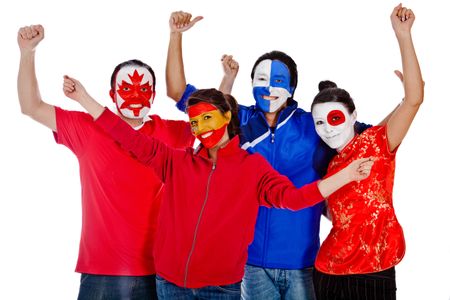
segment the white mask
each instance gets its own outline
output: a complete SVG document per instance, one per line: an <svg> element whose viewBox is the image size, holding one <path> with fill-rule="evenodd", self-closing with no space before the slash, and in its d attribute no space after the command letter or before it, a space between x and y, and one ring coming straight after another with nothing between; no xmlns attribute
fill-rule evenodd
<svg viewBox="0 0 450 300"><path fill-rule="evenodd" d="M117 108L122 115L129 118L136 119L142 118L148 114L155 95L153 84L153 77L147 68L131 65L120 68L115 79L115 87L114 96Z"/></svg>
<svg viewBox="0 0 450 300"><path fill-rule="evenodd" d="M288 67L280 61L267 59L262 61L256 66L252 83L253 87L253 94L256 101L256 105L264 112L276 112L281 108L292 95L292 89L290 86L290 75Z"/></svg>
<svg viewBox="0 0 450 300"><path fill-rule="evenodd" d="M348 113L348 109L341 103L335 102L328 102L326 103L320 103L313 106L312 113L316 131L323 141L330 147L339 151L341 150L351 141L355 134L354 127L356 120L356 110L351 114Z"/></svg>

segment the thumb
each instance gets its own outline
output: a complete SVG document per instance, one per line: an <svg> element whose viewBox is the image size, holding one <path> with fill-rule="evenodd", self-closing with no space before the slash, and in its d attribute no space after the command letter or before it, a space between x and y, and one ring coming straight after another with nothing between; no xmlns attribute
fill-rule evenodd
<svg viewBox="0 0 450 300"><path fill-rule="evenodd" d="M194 18L191 22L193 24L194 24L199 21L203 19L203 16L198 16Z"/></svg>
<svg viewBox="0 0 450 300"><path fill-rule="evenodd" d="M394 72L398 78L399 78L402 83L403 81L403 75L401 71L397 70L394 71Z"/></svg>

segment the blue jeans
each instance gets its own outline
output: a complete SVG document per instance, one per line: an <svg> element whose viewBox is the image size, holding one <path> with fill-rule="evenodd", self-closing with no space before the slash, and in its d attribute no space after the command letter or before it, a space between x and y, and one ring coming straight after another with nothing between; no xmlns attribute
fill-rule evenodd
<svg viewBox="0 0 450 300"><path fill-rule="evenodd" d="M236 283L234 284L218 286L208 286L200 288L183 288L171 283L160 276L156 275L156 283L158 299L161 300L180 300L197 299L232 300L239 300L240 296L241 282Z"/></svg>
<svg viewBox="0 0 450 300"><path fill-rule="evenodd" d="M275 269L264 268L246 265L245 272L242 284L242 299L249 300L253 299L262 300L266 299L307 300L315 300L313 280L313 267L299 270Z"/></svg>
<svg viewBox="0 0 450 300"><path fill-rule="evenodd" d="M157 299L155 279L155 275L141 276L108 276L102 275L82 274L81 276L78 300L141 300Z"/></svg>

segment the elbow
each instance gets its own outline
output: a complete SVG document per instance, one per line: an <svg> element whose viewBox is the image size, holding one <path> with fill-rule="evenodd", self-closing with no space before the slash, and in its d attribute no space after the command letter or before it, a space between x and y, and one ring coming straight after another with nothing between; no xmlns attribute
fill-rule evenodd
<svg viewBox="0 0 450 300"><path fill-rule="evenodd" d="M181 99L182 96L184 91L180 91L169 89L167 89L166 95L173 100L177 102Z"/></svg>
<svg viewBox="0 0 450 300"><path fill-rule="evenodd" d="M416 107L420 107L424 100L424 90L423 87L418 95L417 94L416 100L414 104Z"/></svg>
<svg viewBox="0 0 450 300"><path fill-rule="evenodd" d="M33 116L33 109L29 107L21 106L21 113L24 115L31 117Z"/></svg>

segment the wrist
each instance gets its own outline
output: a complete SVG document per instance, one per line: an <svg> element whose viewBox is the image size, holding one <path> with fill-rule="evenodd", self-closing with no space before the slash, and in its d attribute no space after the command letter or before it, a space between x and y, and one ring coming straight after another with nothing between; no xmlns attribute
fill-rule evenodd
<svg viewBox="0 0 450 300"><path fill-rule="evenodd" d="M340 174L341 182L345 185L351 182L352 180L351 176L350 175L349 168L347 167L343 169L339 172Z"/></svg>
<svg viewBox="0 0 450 300"><path fill-rule="evenodd" d="M395 33L398 40L411 39L411 33L408 29L407 31L396 31Z"/></svg>
<svg viewBox="0 0 450 300"><path fill-rule="evenodd" d="M170 37L172 39L181 39L182 35L182 32L178 31L173 31L171 28Z"/></svg>
<svg viewBox="0 0 450 300"><path fill-rule="evenodd" d="M82 106L84 106L90 102L91 101L91 97L87 94L85 94L79 97L78 101Z"/></svg>
<svg viewBox="0 0 450 300"><path fill-rule="evenodd" d="M21 49L21 58L34 58L35 54L35 49Z"/></svg>

